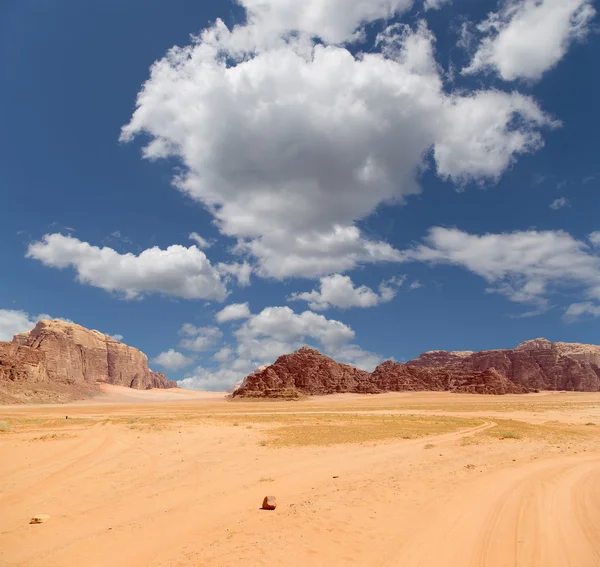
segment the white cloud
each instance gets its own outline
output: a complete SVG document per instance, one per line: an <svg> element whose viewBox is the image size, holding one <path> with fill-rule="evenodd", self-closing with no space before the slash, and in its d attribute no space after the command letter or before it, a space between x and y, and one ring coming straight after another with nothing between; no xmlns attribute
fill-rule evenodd
<svg viewBox="0 0 600 567"><path fill-rule="evenodd" d="M424 287L422 283L421 284L419 280L415 280L409 284L409 289L412 290L420 289L420 288Z"/></svg>
<svg viewBox="0 0 600 567"><path fill-rule="evenodd" d="M232 358L234 354L234 350L228 346L223 347L213 355L213 359L221 363L227 362Z"/></svg>
<svg viewBox="0 0 600 567"><path fill-rule="evenodd" d="M169 350L161 353L151 360L153 363L158 365L169 371L175 371L180 370L192 364L194 359L190 357L187 357L181 353L170 348Z"/></svg>
<svg viewBox="0 0 600 567"><path fill-rule="evenodd" d="M375 353L365 351L357 345L353 344L345 344L331 350L326 353L338 362L354 365L363 370L371 372L380 364L386 360L385 358Z"/></svg>
<svg viewBox="0 0 600 567"><path fill-rule="evenodd" d="M199 366L182 380L178 382L179 386L185 389L222 392L227 391L241 379L255 369L249 366L245 370L240 370L224 367L217 369L209 369Z"/></svg>
<svg viewBox="0 0 600 567"><path fill-rule="evenodd" d="M542 144L539 128L556 126L530 98L514 93L487 91L446 93L434 53L434 37L422 22L414 31L403 25L391 26L377 38L382 53L371 52L353 55L349 50L329 43L350 37L361 20L385 16L387 12L409 6L411 2L256 0L242 3L252 9L248 24L228 30L220 20L185 48L175 48L153 65L150 78L139 93L135 114L121 132L125 142L142 133L150 137L143 154L148 160L176 156L185 166L175 180L176 186L208 209L221 233L238 240L237 251L255 257L258 275L281 279L292 276L315 277L346 271L362 264L399 261L400 253L384 241L366 238L354 223L372 213L381 203L400 202L420 191L418 176L427 166L431 148L439 176L460 183L497 179L518 155L537 150ZM265 43L266 29L278 34L289 28L321 37L325 43L310 42L303 34Z"/></svg>
<svg viewBox="0 0 600 567"><path fill-rule="evenodd" d="M212 243L208 241L197 233L193 232L189 234L189 239L195 241L198 248L203 249L210 248L212 245Z"/></svg>
<svg viewBox="0 0 600 567"><path fill-rule="evenodd" d="M515 93L508 94L498 91L481 91L469 97L457 98L449 103L452 110L443 117L438 140L433 149L439 176L461 184L473 179L498 179L505 170L514 163L518 155L535 151L543 146L543 140L537 129L542 125L555 128L561 124L548 118L531 98ZM510 128L510 124L517 116L522 124L520 128Z"/></svg>
<svg viewBox="0 0 600 567"><path fill-rule="evenodd" d="M597 231L593 232L588 235L588 239L591 244L596 247L600 247L600 231Z"/></svg>
<svg viewBox="0 0 600 567"><path fill-rule="evenodd" d="M485 35L469 66L462 71L467 74L483 71L494 70L505 80L509 81L517 79L538 80L544 73L552 68L562 59L573 42L584 39L589 30L589 25L596 13L591 0L506 0L499 12L490 14L487 19L478 26L478 31Z"/></svg>
<svg viewBox="0 0 600 567"><path fill-rule="evenodd" d="M585 315L589 315L593 317L600 317L600 304L595 304L591 302L583 302L579 303L575 303L570 305L565 312L564 317L567 320L575 320Z"/></svg>
<svg viewBox="0 0 600 567"><path fill-rule="evenodd" d="M307 311L298 314L288 307L267 307L261 313L251 316L234 334L237 344L233 347L224 347L212 357L221 364L215 369L199 367L179 384L189 388L202 389L224 390L232 386L259 366L273 363L279 356L292 352L308 343L315 343L324 353L342 361L370 370L382 360L380 356L363 350L358 345L351 343L355 336L354 331L348 326L339 321L328 319L322 315Z"/></svg>
<svg viewBox="0 0 600 567"><path fill-rule="evenodd" d="M207 326L203 327L195 327L193 324L185 323L180 330L180 334L184 336L180 341L179 346L187 350L190 350L196 352L203 352L211 349L219 342L223 335L223 333L216 327Z"/></svg>
<svg viewBox="0 0 600 567"><path fill-rule="evenodd" d="M93 246L76 238L59 234L44 235L43 240L30 244L26 257L37 259L47 266L61 269L73 267L77 274L77 281L112 292L118 292L128 299L133 299L148 293L160 293L188 299L208 299L223 301L227 295L227 291L217 272L204 253L195 246L188 248L177 245L171 246L164 250L156 247L145 250L137 256L131 253L121 254L110 248Z"/></svg>
<svg viewBox="0 0 600 567"><path fill-rule="evenodd" d="M288 307L267 307L260 313L251 317L235 334L240 340L253 339L261 337L274 338L287 342L302 341L307 337L314 338L324 345L329 346L346 342L354 338L354 331L349 327L338 321L328 319L321 315L308 311L298 314Z"/></svg>
<svg viewBox="0 0 600 567"><path fill-rule="evenodd" d="M234 320L247 319L251 315L248 302L240 304L231 304L227 306L216 314L215 319L216 317L217 322L222 323Z"/></svg>
<svg viewBox="0 0 600 567"><path fill-rule="evenodd" d="M14 310L0 309L0 341L10 342L15 334L22 333L33 329L38 321L42 319L51 319L49 315L43 314L32 316L21 310Z"/></svg>
<svg viewBox="0 0 600 567"><path fill-rule="evenodd" d="M258 259L258 274L265 277L273 277L280 280L290 277L305 277L312 278L348 270L365 263L398 262L401 258L400 253L387 243L369 240L364 238L357 227L335 225L330 231L309 233L298 231L289 232L282 228L248 241L239 244L239 250L251 253Z"/></svg>
<svg viewBox="0 0 600 567"><path fill-rule="evenodd" d="M435 9L433 10L439 9L444 5L448 4L452 1L450 0L425 0L424 3L424 7L426 11L428 10Z"/></svg>
<svg viewBox="0 0 600 567"><path fill-rule="evenodd" d="M395 297L398 287L403 283L403 279L393 278L380 284L379 293L364 285L356 287L349 276L335 274L320 279L320 289L301 293L293 293L287 301L307 301L311 309L319 311L334 307L345 309L352 307L372 307L384 302L390 301Z"/></svg>
<svg viewBox="0 0 600 567"><path fill-rule="evenodd" d="M567 206L568 205L568 201L566 198L562 197L554 200L549 206L550 208L554 210L558 210Z"/></svg>
<svg viewBox="0 0 600 567"><path fill-rule="evenodd" d="M578 289L589 299L600 299L600 256L586 242L577 240L564 231L521 231L497 234L472 235L457 229L435 227L430 230L424 244L418 245L411 250L405 251L406 258L427 262L459 265L484 278L490 285L488 291L505 295L512 301L545 305L550 294L558 288L566 287Z"/></svg>
<svg viewBox="0 0 600 567"><path fill-rule="evenodd" d="M121 342L123 339L124 338L123 335L119 334L109 334L108 336L112 338L117 341Z"/></svg>
<svg viewBox="0 0 600 567"><path fill-rule="evenodd" d="M250 25L238 30L238 35L251 35L246 41L252 41L252 45L266 45L275 43L283 34L293 31L312 37L318 36L328 43L342 43L353 39L361 24L384 18L388 19L411 8L414 0L306 0L302 2L295 0L239 0L239 4L247 9L247 18Z"/></svg>
<svg viewBox="0 0 600 567"><path fill-rule="evenodd" d="M218 263L217 268L218 271L225 281L230 281L231 277L236 278L238 286L245 287L250 284L250 278L253 270L253 266L246 262L240 263Z"/></svg>

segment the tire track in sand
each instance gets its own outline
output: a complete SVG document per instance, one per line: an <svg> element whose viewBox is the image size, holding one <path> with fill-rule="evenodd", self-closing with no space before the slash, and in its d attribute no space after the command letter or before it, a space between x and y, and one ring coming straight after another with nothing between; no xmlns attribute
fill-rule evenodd
<svg viewBox="0 0 600 567"><path fill-rule="evenodd" d="M388 556L380 565L387 567L406 565L413 567L437 567L442 564L466 567L598 567L600 563L600 466L598 457L577 456L530 464L510 470L501 470L478 478L444 500L426 508L415 520L414 529L403 535L402 542L388 550Z"/></svg>

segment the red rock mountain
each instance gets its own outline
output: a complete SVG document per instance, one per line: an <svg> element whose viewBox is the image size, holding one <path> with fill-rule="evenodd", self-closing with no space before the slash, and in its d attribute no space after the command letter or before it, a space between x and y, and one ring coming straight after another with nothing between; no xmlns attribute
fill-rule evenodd
<svg viewBox="0 0 600 567"><path fill-rule="evenodd" d="M168 380L163 374L151 371L148 367L148 359L144 353L97 331L90 330L78 325L58 320L41 320L32 331L16 335L11 343L0 342L0 399L9 403L13 401L65 401L79 397L97 389L97 384L106 383L141 389L178 387L176 383Z"/></svg>
<svg viewBox="0 0 600 567"><path fill-rule="evenodd" d="M258 397L296 398L304 394L309 395L319 395L340 392L371 392L370 374L349 365L341 364L313 349L304 346L297 352L279 357L273 365L259 369L247 377L233 392L233 397Z"/></svg>
<svg viewBox="0 0 600 567"><path fill-rule="evenodd" d="M442 367L458 371L476 371L495 369L514 383L530 389L590 391L600 391L600 347L575 343L552 342L545 339L534 339L520 344L514 349L491 350L472 353L459 353L440 351L427 352L406 364L413 366L426 367Z"/></svg>
<svg viewBox="0 0 600 567"><path fill-rule="evenodd" d="M304 347L297 352L279 357L274 364L251 374L233 391L233 397L272 398L294 399L306 395L319 395L348 392L353 393L370 393L374 394L389 391L413 391L428 390L494 394L523 393L527 390L513 383L504 376L495 370L474 371L455 371L440 367L427 368L402 364L389 361L378 366L372 374L348 365L339 363L315 350Z"/></svg>
<svg viewBox="0 0 600 567"><path fill-rule="evenodd" d="M233 397L254 397L297 398L303 395L319 395L339 392L362 393L376 393L390 391L446 391L466 393L493 394L522 393L541 389L552 390L600 391L600 347L575 343L552 343L544 338L521 343L517 348L477 352L465 351L456 352L430 351L405 364L388 361L381 364L371 374L337 362L315 350L305 347L294 353L279 357L273 365L259 369L247 377L233 392Z"/></svg>

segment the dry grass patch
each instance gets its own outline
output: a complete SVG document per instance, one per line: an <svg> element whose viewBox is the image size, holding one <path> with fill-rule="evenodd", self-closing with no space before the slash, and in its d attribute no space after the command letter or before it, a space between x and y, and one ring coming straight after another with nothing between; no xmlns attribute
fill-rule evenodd
<svg viewBox="0 0 600 567"><path fill-rule="evenodd" d="M405 439L413 439L453 432L481 425L481 420L431 416L408 416L402 415L382 416L366 415L354 416L329 414L331 415L318 417L312 416L297 416L294 424L281 424L268 430L271 445L276 447L291 446L328 445L372 442Z"/></svg>
<svg viewBox="0 0 600 567"><path fill-rule="evenodd" d="M515 420L499 420L495 419L496 426L481 432L476 435L479 440L492 439L505 440L509 439L535 441L544 441L550 443L581 442L597 440L597 434L588 427L579 425L558 422L554 421L541 424L533 424Z"/></svg>
<svg viewBox="0 0 600 567"><path fill-rule="evenodd" d="M8 431L12 431L18 433L32 432L49 430L78 429L84 429L96 423L96 420L84 418L71 418L67 419L63 418L7 418L2 422L8 427Z"/></svg>

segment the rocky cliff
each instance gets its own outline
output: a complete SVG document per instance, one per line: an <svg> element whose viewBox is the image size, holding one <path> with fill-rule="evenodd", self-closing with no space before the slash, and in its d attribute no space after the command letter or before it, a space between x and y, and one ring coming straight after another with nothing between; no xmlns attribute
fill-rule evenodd
<svg viewBox="0 0 600 567"><path fill-rule="evenodd" d="M20 396L27 392L27 388L51 392L56 390L66 395L70 386L76 398L96 388L97 384L106 383L141 389L178 387L176 383L168 380L163 374L150 371L146 354L99 332L90 330L78 325L58 320L41 320L32 331L16 335L11 343L0 343L0 386L6 398L17 389ZM42 395L41 401L48 401Z"/></svg>
<svg viewBox="0 0 600 567"><path fill-rule="evenodd" d="M273 365L261 368L249 375L233 392L233 397L280 398L294 399L306 395L317 395L330 394L338 392L366 392L372 389L369 379L369 373L348 365L339 363L313 349L303 347L297 352L279 357Z"/></svg>
<svg viewBox="0 0 600 567"><path fill-rule="evenodd" d="M394 391L444 391L485 394L525 393L538 390L600 391L600 347L573 343L553 343L545 339L536 339L519 344L518 348L476 352L466 351L429 351L408 363L384 362L370 374L348 365L338 363L314 350L305 347L294 353L282 356L271 366L263 367L250 375L234 390L233 397L271 397L295 398L305 395L319 395L339 392L360 393L374 393Z"/></svg>
<svg viewBox="0 0 600 567"><path fill-rule="evenodd" d="M600 347L593 345L584 345L576 343L552 342L545 339L534 339L520 344L514 349L483 351L469 354L440 351L435 351L435 357L430 353L425 353L406 364L421 367L441 367L458 371L479 371L494 369L515 383L530 389L590 391L600 391Z"/></svg>
<svg viewBox="0 0 600 567"><path fill-rule="evenodd" d="M339 363L315 350L304 347L297 352L279 357L274 364L249 375L233 392L233 397L272 398L294 399L307 395L320 395L338 393L367 393L374 394L389 391L416 391L427 390L490 394L523 393L528 390L516 384L495 370L473 371L455 371L440 367L427 368L402 364L389 361L378 366L372 374L348 365Z"/></svg>

